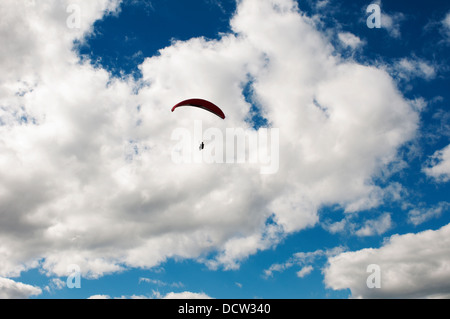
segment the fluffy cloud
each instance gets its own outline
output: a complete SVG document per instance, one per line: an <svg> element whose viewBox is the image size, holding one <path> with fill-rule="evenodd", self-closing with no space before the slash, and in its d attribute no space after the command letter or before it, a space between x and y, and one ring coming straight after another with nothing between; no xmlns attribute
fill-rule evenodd
<svg viewBox="0 0 450 319"><path fill-rule="evenodd" d="M338 34L338 36L339 40L344 44L342 45L349 47L353 49L356 49L364 45L364 40L363 42L360 38L349 32L342 32Z"/></svg>
<svg viewBox="0 0 450 319"><path fill-rule="evenodd" d="M44 287L44 290L50 293L55 292L53 291L64 289L62 288L66 287L66 281L64 281L58 278L52 278L49 282L49 284Z"/></svg>
<svg viewBox="0 0 450 319"><path fill-rule="evenodd" d="M408 214L408 222L416 226L425 222L433 218L435 218L440 217L442 213L447 211L450 207L450 203L446 202L441 202L436 205L437 206L427 208L421 207L415 208L409 211Z"/></svg>
<svg viewBox="0 0 450 319"><path fill-rule="evenodd" d="M128 296L123 296L114 299L213 299L205 293L198 293L186 291L182 292L170 292L162 296L159 292L154 291L151 297L147 296L136 295ZM92 295L87 299L112 299L112 297L108 295Z"/></svg>
<svg viewBox="0 0 450 319"><path fill-rule="evenodd" d="M268 269L264 270L264 276L269 277L273 276L274 272L283 272L288 269L294 266L301 266L302 268L297 272L297 276L301 278L309 274L314 269L312 265L318 258L334 256L341 253L346 249L340 246L331 249L323 250L318 250L311 252L299 252L292 255L288 260L283 263L279 264L279 263L271 265Z"/></svg>
<svg viewBox="0 0 450 319"><path fill-rule="evenodd" d="M87 299L110 299L110 296L106 295L94 295L92 296L91 296Z"/></svg>
<svg viewBox="0 0 450 319"><path fill-rule="evenodd" d="M381 247L377 249L369 248L357 251L343 253L328 259L328 266L324 269L325 281L327 287L337 290L350 288L353 298L448 298L450 294L450 224L435 231L429 230L416 234L394 235ZM374 264L379 266L381 278L381 288L368 288L367 281L371 273L367 272L368 266Z"/></svg>
<svg viewBox="0 0 450 319"><path fill-rule="evenodd" d="M442 22L445 27L450 29L450 10L446 15Z"/></svg>
<svg viewBox="0 0 450 319"><path fill-rule="evenodd" d="M139 284L143 283L147 283L162 287L166 286L175 287L179 288L184 286L182 282L167 283L160 280L157 280L149 278L142 277L140 278L139 279Z"/></svg>
<svg viewBox="0 0 450 319"><path fill-rule="evenodd" d="M393 67L393 72L400 78L404 80L410 80L416 78L422 78L426 80L431 80L435 78L437 73L437 68L425 60L414 57L412 58L403 58L396 62Z"/></svg>
<svg viewBox="0 0 450 319"><path fill-rule="evenodd" d="M299 278L302 278L306 276L312 272L314 268L312 267L314 266L309 265L304 267L296 273Z"/></svg>
<svg viewBox="0 0 450 319"><path fill-rule="evenodd" d="M187 292L183 292L177 293L171 292L165 295L162 299L212 299L211 297L203 293L196 293L185 291Z"/></svg>
<svg viewBox="0 0 450 319"><path fill-rule="evenodd" d="M384 212L386 213L380 213L380 215L372 219L364 219L362 222L357 214L347 214L342 220L333 222L326 220L322 221L322 227L329 232L333 234L340 233L344 233L348 235L352 235L362 237L381 235L392 228L394 225L390 213Z"/></svg>
<svg viewBox="0 0 450 319"><path fill-rule="evenodd" d="M0 276L16 276L26 269L40 267L50 275L67 276L67 265L78 264L84 276L94 278L130 267L153 267L172 257L197 258L214 267L236 268L249 255L277 244L282 237L318 222L317 210L324 205L336 204L351 212L375 207L382 203L386 190L375 184L373 178L397 156L397 149L415 135L419 116L397 89L391 77L383 70L337 59L332 46L309 19L299 13L293 0L241 0L231 22L232 32L215 41L198 38L173 43L139 65L144 77L139 81L112 78L106 71L78 58L72 44L80 40L105 13L118 11L118 2L106 1L79 2L82 22L79 29L69 29L67 7L72 1L40 1L29 7L20 1L1 1L0 8L5 17L0 23L0 36L4 45L0 50L0 64L3 71L0 78ZM280 169L276 175L260 175L258 167L245 164L176 164L171 160L172 132L181 127L192 131L194 120L201 119L204 128L251 127L247 120L251 106L243 96L243 87L251 86L252 99L273 128L279 128ZM227 114L227 121L220 121L200 110L183 109L171 114L170 107L180 100L191 96L200 96L220 104Z"/></svg>
<svg viewBox="0 0 450 319"><path fill-rule="evenodd" d="M430 159L429 165L423 169L426 174L431 177L441 182L447 182L450 178L450 144L448 146L441 150L435 152Z"/></svg>
<svg viewBox="0 0 450 319"><path fill-rule="evenodd" d="M405 20L405 15L401 13L395 13L389 14L385 12L382 12L381 17L381 27L386 29L391 37L396 38L401 38L401 28L400 24Z"/></svg>
<svg viewBox="0 0 450 319"><path fill-rule="evenodd" d="M33 286L14 281L10 279L0 277L0 299L26 299L32 296L40 295L43 291L38 287Z"/></svg>
<svg viewBox="0 0 450 319"><path fill-rule="evenodd" d="M383 213L378 219L373 220L369 220L365 222L364 226L359 229L356 231L356 235L362 237L367 236L380 235L384 233L392 227L392 223L391 214L387 213Z"/></svg>

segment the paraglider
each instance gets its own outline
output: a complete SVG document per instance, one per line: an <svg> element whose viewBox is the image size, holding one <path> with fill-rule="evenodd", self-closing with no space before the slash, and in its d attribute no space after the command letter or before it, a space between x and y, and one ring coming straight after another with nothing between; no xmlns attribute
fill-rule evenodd
<svg viewBox="0 0 450 319"><path fill-rule="evenodd" d="M176 108L183 106L189 106L201 108L210 112L218 116L223 119L225 119L225 115L221 109L219 107L212 103L206 100L202 99L188 99L177 104L172 108L172 112L174 112Z"/></svg>
<svg viewBox="0 0 450 319"><path fill-rule="evenodd" d="M193 98L195 99L191 99L185 100L177 104L173 107L171 111L174 112L178 107L187 106L197 107L203 109L212 113L223 119L225 119L225 115L221 109L213 103L203 99ZM203 150L205 146L203 142L202 142L199 147L200 152L201 151Z"/></svg>

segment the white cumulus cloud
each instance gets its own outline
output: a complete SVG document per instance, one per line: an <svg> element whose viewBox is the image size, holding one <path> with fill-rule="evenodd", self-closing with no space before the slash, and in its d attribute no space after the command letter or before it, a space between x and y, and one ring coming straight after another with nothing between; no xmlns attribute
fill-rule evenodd
<svg viewBox="0 0 450 319"><path fill-rule="evenodd" d="M199 38L175 42L141 64L142 81L112 78L108 72L77 56L72 43L93 30L93 23L109 12L119 12L117 1L80 1L81 28L73 30L67 26L67 7L72 1L49 1L27 6L21 1L1 1L0 37L3 44L0 54L0 139L0 277L18 276L22 270L39 267L49 275L67 276L67 265L77 264L85 277L95 278L131 267L154 267L173 257L203 260L213 267L237 268L248 256L277 244L281 238L318 222L318 208L334 203L351 212L372 208L382 204L386 191L373 181L385 166L396 159L398 148L415 135L419 115L398 90L392 78L384 70L337 58L331 45L310 20L299 12L295 2L290 0L241 0L230 23L232 31L215 40ZM201 119L204 128L251 127L246 120L251 106L243 94L243 86L251 84L252 102L258 104L272 128L279 128L279 171L272 175L261 175L257 166L238 164L176 164L171 160L172 132L179 127L192 130L195 119ZM228 120L220 121L200 110L184 109L172 114L169 108L182 99L195 96L212 100L225 110Z"/></svg>
<svg viewBox="0 0 450 319"><path fill-rule="evenodd" d="M312 267L314 266L309 265L304 267L296 273L299 278L302 278L306 276L312 272L314 268Z"/></svg>
<svg viewBox="0 0 450 319"><path fill-rule="evenodd" d="M212 299L211 297L204 293L197 293L186 291L185 292L181 292L177 293L173 292L168 293L161 298L163 299Z"/></svg>
<svg viewBox="0 0 450 319"><path fill-rule="evenodd" d="M408 212L408 222L416 226L425 222L433 218L437 218L439 217L450 208L450 203L446 202L441 202L436 205L432 207L419 207L412 209Z"/></svg>
<svg viewBox="0 0 450 319"><path fill-rule="evenodd" d="M323 270L325 277L324 281L327 287L337 290L344 289L350 289L352 298L448 298L450 294L450 224L436 230L430 230L415 234L395 235L389 238L382 247L375 249L370 248L349 252L344 252L328 259L328 266ZM372 272L367 272L368 265L379 265L380 273L380 288L368 288L367 281Z"/></svg>
<svg viewBox="0 0 450 319"><path fill-rule="evenodd" d="M392 227L392 223L391 214L389 213L384 213L376 219L366 221L363 227L362 227L355 232L356 235L362 237L367 236L380 235L384 233Z"/></svg>
<svg viewBox="0 0 450 319"><path fill-rule="evenodd" d="M437 73L438 68L429 62L419 58L415 57L407 58L402 58L393 64L393 71L399 78L404 80L408 80L416 78L422 78L426 80L431 80L435 78Z"/></svg>
<svg viewBox="0 0 450 319"><path fill-rule="evenodd" d="M6 278L0 277L0 299L26 299L35 296L40 295L43 291L38 287L37 287L19 282Z"/></svg>
<svg viewBox="0 0 450 319"><path fill-rule="evenodd" d="M423 169L426 174L431 177L441 182L447 182L450 178L450 144L442 150L437 151L431 156L429 164Z"/></svg>
<svg viewBox="0 0 450 319"><path fill-rule="evenodd" d="M364 40L363 42L360 38L353 34L349 32L341 32L337 34L339 39L343 44L343 45L349 47L353 49L356 49L364 45Z"/></svg>

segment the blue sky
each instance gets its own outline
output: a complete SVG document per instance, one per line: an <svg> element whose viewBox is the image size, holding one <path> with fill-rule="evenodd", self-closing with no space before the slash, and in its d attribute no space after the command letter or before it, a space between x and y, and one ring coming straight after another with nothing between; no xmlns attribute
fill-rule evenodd
<svg viewBox="0 0 450 319"><path fill-rule="evenodd" d="M9 29L1 25L1 38L14 44L0 52L1 58L18 57L12 67L1 64L6 73L0 79L0 151L0 205L1 209L0 298L162 298L171 296L225 298L297 298L450 297L449 249L450 233L450 127L449 90L450 4L442 1L344 1L242 0L193 0L101 1L80 5L81 25L73 29L64 24L71 13L65 10L72 2L62 4L33 2L1 4L19 21ZM198 113L165 113L175 102L204 92L203 97L217 101L229 116L223 124L203 116L204 126L217 124L220 129L248 125L256 130L280 127L280 172L264 178L238 165L187 166L185 171L169 162L165 154L173 128L189 125ZM383 280L381 288L366 288L367 265L379 264ZM78 264L81 269L81 288L66 288L67 264ZM375 2L381 9L381 28L368 28L366 7ZM32 16L24 31L17 23Z"/></svg>
<svg viewBox="0 0 450 319"><path fill-rule="evenodd" d="M80 54L86 54L92 59L102 59L101 65L116 75L121 71L129 74L137 71L137 66L142 62L144 57L149 57L158 54L158 50L170 45L172 40L186 40L195 37L217 38L221 32L229 32L229 18L235 9L235 1L223 1L218 5L212 1L192 1L188 4L174 1L138 1L136 2L128 2L121 6L120 16L109 16L95 23L95 32L89 38L88 45L80 48Z"/></svg>

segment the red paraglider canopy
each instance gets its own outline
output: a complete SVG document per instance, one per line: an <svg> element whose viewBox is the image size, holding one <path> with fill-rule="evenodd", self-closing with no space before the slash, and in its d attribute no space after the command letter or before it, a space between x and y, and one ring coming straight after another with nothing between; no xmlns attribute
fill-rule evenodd
<svg viewBox="0 0 450 319"><path fill-rule="evenodd" d="M177 104L172 108L172 113L177 108L183 106L189 106L198 107L208 111L218 116L223 119L225 119L225 115L221 109L219 107L212 103L208 101L202 99L198 99L196 98L194 99L189 99L181 102Z"/></svg>

